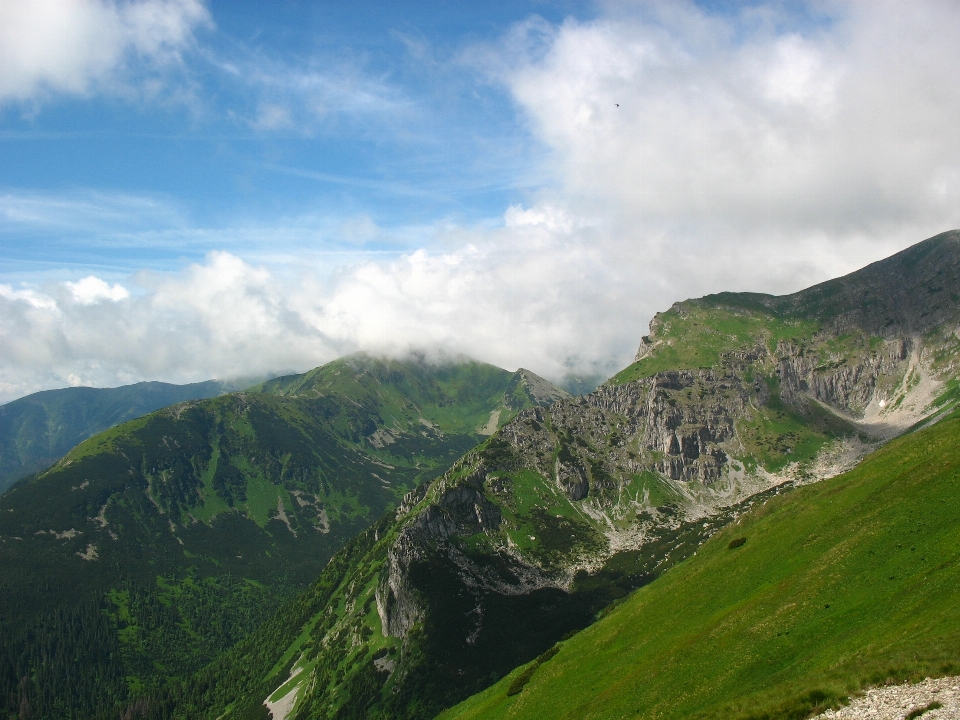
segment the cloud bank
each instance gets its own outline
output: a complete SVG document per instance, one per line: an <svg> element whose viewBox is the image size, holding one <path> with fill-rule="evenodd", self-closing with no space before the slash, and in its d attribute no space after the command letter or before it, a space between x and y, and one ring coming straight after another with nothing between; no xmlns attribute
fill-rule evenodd
<svg viewBox="0 0 960 720"><path fill-rule="evenodd" d="M627 363L652 314L681 299L726 289L786 293L849 271L960 223L960 86L953 80L960 61L960 6L950 2L878 3L816 3L792 15L777 2L718 15L684 3L613 4L595 21L551 25L535 17L513 28L498 44L465 49L459 61L513 98L521 121L548 152L549 187L506 210L501 219L470 227L444 221L415 228L413 246L399 257L354 262L330 272L313 254L268 264L220 251L173 274L142 274L114 285L96 276L37 289L0 285L0 346L4 347L0 397L65 383L70 376L94 385L152 378L182 381L294 368L302 370L356 349L401 354L410 349L444 348L511 368L522 365L556 379L569 372L608 374ZM264 108L261 124L283 126L284 114Z"/></svg>

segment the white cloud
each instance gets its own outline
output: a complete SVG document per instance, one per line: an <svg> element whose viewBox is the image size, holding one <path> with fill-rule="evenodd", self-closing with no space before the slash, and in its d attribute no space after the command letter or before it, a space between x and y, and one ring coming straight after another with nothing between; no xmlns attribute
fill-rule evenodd
<svg viewBox="0 0 960 720"><path fill-rule="evenodd" d="M192 43L194 30L199 26L211 23L210 16L201 0L133 0L126 2L113 2L109 0L1 0L0 8L0 102L32 100L49 93L86 94L114 79L125 63L133 61L162 65L177 61L181 52Z"/></svg>
<svg viewBox="0 0 960 720"><path fill-rule="evenodd" d="M636 13L623 12L588 23L568 21L554 31L545 53L525 50L514 35L506 47L518 60L497 70L536 131L554 150L554 174L562 184L565 205L633 225L633 242L662 233L704 244L729 234L743 253L762 251L760 238L771 232L791 243L825 234L838 239L871 236L901 243L960 221L956 178L960 163L960 136L950 130L960 119L960 86L953 80L960 61L960 5L947 2L822 4L832 14L819 24L777 35L769 26L791 21L780 16L777 23L752 23L756 10L744 10L742 17L712 16L692 5L643 4ZM535 26L528 45L541 47L544 31Z"/></svg>
<svg viewBox="0 0 960 720"><path fill-rule="evenodd" d="M16 291L9 285L0 284L0 298L12 302L23 302L34 308L48 310L52 312L57 312L57 305L55 300L35 291L29 290L22 290Z"/></svg>
<svg viewBox="0 0 960 720"><path fill-rule="evenodd" d="M129 291L120 284L115 284L111 286L103 280L94 276L88 276L76 282L65 282L64 284L71 292L75 301L82 305L89 305L106 300L117 302L130 297Z"/></svg>
<svg viewBox="0 0 960 720"><path fill-rule="evenodd" d="M176 382L311 367L358 349L400 356L414 349L461 353L511 368L523 365L559 378L571 368L610 370L611 343L605 325L590 322L596 313L619 316L621 324L635 322L635 312L616 307L626 288L612 286L603 263L587 246L566 243L570 232L541 224L488 230L458 230L459 248L448 252L415 251L390 262L367 261L344 268L329 278L315 265L266 269L220 251L174 274L143 274L136 280L143 292L128 296L121 285L111 286L96 277L48 286L45 291L13 291L0 285L0 347L4 347L0 384L19 393L73 382L71 376L96 385L113 385L149 377ZM618 352L630 353L637 333L627 332Z"/></svg>

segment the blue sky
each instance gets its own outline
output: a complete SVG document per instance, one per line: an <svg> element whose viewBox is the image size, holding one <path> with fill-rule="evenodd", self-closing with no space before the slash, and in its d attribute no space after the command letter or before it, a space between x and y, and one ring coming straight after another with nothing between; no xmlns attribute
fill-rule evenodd
<svg viewBox="0 0 960 720"><path fill-rule="evenodd" d="M468 48L496 41L512 24L535 15L555 24L567 17L591 18L592 7L566 2L461 3L215 2L206 6L210 21L196 22L193 40L182 48L182 65L160 71L135 57L124 59L132 66L115 82L134 86L65 94L42 88L26 102L7 102L2 112L0 189L12 195L77 205L59 208L62 217L46 222L4 222L1 278L11 283L36 274L96 271L119 277L143 267L172 269L213 249L243 248L243 252L272 252L271 241L218 238L213 244L196 237L147 241L142 233L273 225L328 217L362 217L384 226L430 223L442 218L469 223L496 216L544 182L534 167L542 148L523 125L506 88L484 79L484 72L462 56ZM154 98L135 97L138 72L164 82ZM357 244L331 228L318 229L308 243ZM363 242L370 249L396 251L407 244Z"/></svg>
<svg viewBox="0 0 960 720"><path fill-rule="evenodd" d="M728 289L786 293L849 271L960 223L960 90L954 76L960 61L960 7L944 0L909 3L661 1L575 2L228 2L197 0L0 0L0 402L40 389L71 384L112 385L152 378L177 382L309 368L348 352L465 354L506 367L525 366L556 380L573 373L606 376L629 362L651 316L680 299Z"/></svg>

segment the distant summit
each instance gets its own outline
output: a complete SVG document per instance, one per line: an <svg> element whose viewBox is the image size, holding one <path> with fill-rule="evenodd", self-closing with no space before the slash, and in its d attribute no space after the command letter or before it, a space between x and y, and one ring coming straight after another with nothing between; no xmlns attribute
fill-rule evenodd
<svg viewBox="0 0 960 720"><path fill-rule="evenodd" d="M137 418L164 407L183 401L209 398L242 388L243 384L230 381L212 380L183 386L159 382L144 382L116 388L101 388L80 387L41 391L0 406L0 494L16 481L48 467L79 443L100 432L123 422Z"/></svg>

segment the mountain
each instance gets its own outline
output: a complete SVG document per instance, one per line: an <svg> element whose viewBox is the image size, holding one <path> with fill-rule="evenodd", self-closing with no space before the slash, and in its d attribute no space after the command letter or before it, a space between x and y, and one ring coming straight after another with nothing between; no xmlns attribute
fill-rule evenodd
<svg viewBox="0 0 960 720"><path fill-rule="evenodd" d="M649 582L697 550L701 543L753 504L797 486L839 474L897 434L950 412L958 399L957 364L960 354L960 231L939 235L860 271L786 297L734 292L681 302L655 317L632 365L591 394L525 410L440 475L406 495L397 510L376 523L326 567L315 586L266 630L205 671L207 694L185 689L171 712L193 717L244 717L269 707L274 717L429 717L482 689L590 623L604 606Z"/></svg>
<svg viewBox="0 0 960 720"><path fill-rule="evenodd" d="M145 382L114 388L77 387L38 392L0 406L0 494L18 480L50 466L76 445L101 431L167 406L186 401L210 398L242 388L242 383L212 380L183 386L159 382Z"/></svg>
<svg viewBox="0 0 960 720"><path fill-rule="evenodd" d="M525 369L514 373L470 360L438 366L416 358L404 363L354 355L301 375L274 379L249 390L205 400L180 403L116 427L81 443L51 468L16 485L0 498L0 695L9 714L26 702L36 717L90 717L167 680L193 672L238 641L318 576L332 555L424 479L442 472L459 456L521 410L566 394Z"/></svg>
<svg viewBox="0 0 960 720"><path fill-rule="evenodd" d="M890 443L849 473L786 494L743 516L702 546L694 556L611 610L599 622L554 647L487 690L440 716L444 720L480 720L484 718L605 718L718 719L801 718L833 706L868 685L893 684L960 672L960 512L960 413L954 412L943 422ZM914 717L906 706L895 717Z"/></svg>

